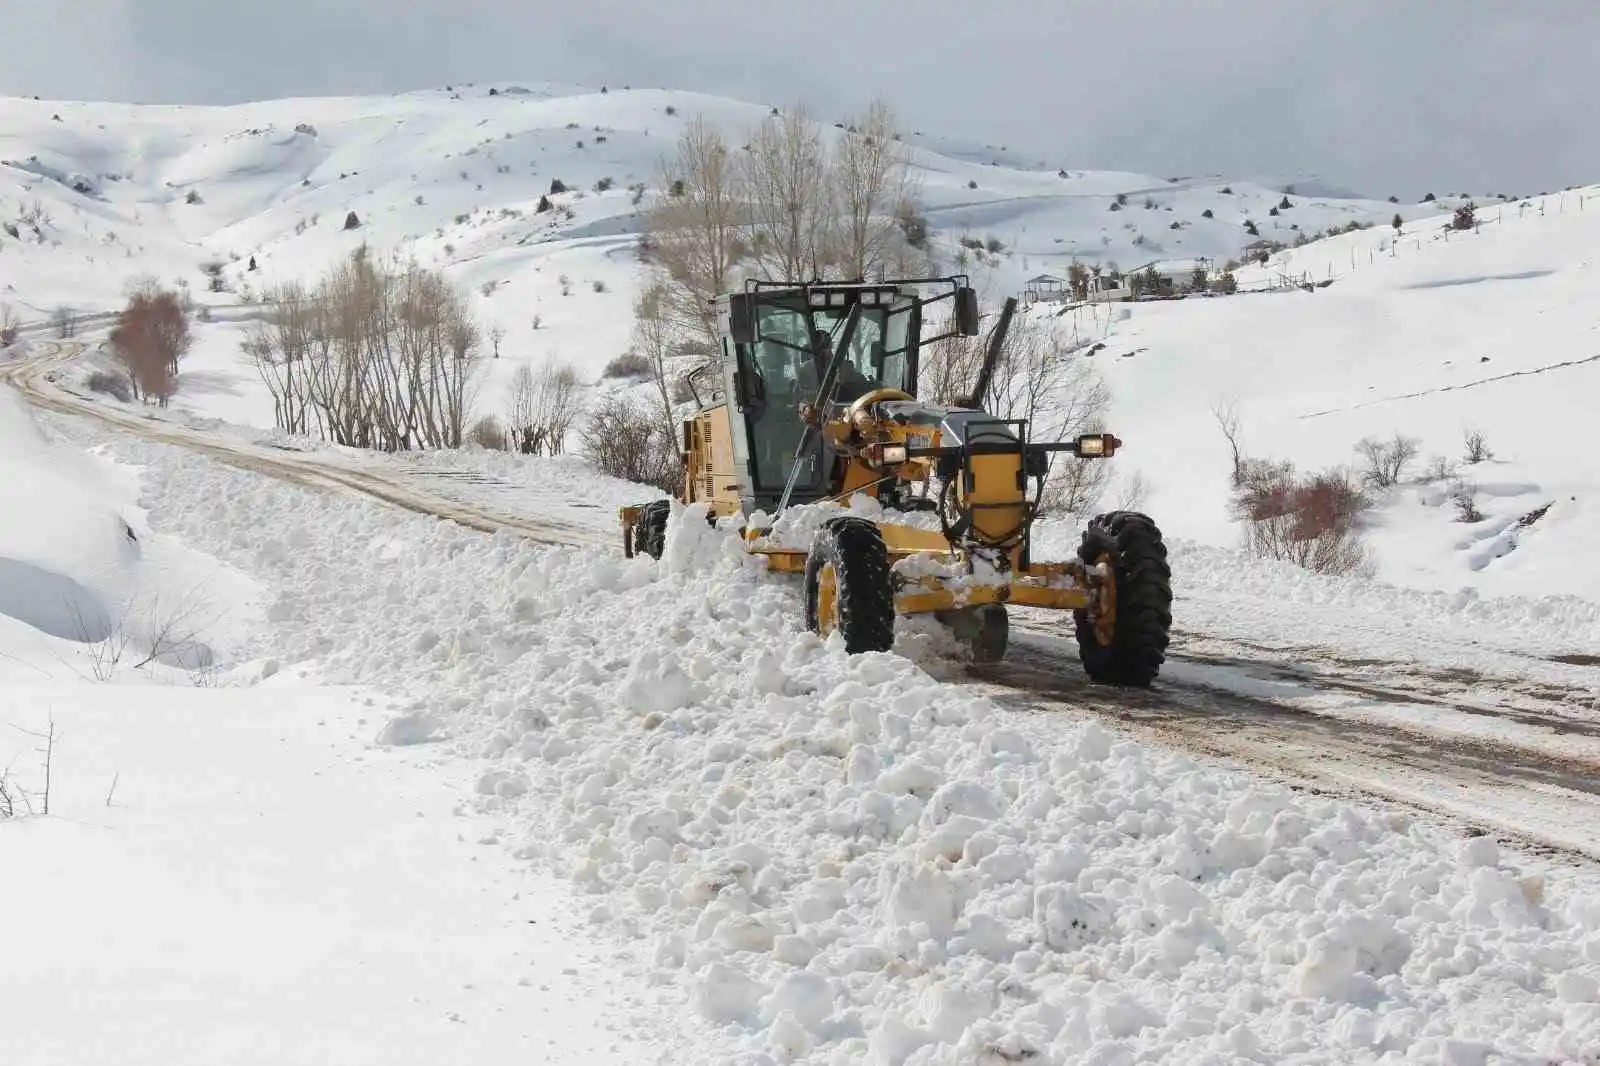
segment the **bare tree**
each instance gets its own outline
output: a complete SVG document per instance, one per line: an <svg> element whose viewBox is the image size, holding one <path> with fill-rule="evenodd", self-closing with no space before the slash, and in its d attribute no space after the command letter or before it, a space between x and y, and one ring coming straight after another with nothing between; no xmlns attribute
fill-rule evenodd
<svg viewBox="0 0 1600 1066"><path fill-rule="evenodd" d="M893 262L899 230L894 217L905 201L916 199L908 165L909 154L899 137L894 114L883 100L873 101L865 115L855 121L836 146L830 176L834 197L834 258L838 272L846 279L868 279L881 273Z"/></svg>
<svg viewBox="0 0 1600 1066"><path fill-rule="evenodd" d="M537 372L524 363L514 372L510 388L506 423L513 447L525 455L539 455L547 451L552 455L562 454L566 435L578 413L580 404L578 377L574 369L567 365L544 364Z"/></svg>
<svg viewBox="0 0 1600 1066"><path fill-rule="evenodd" d="M493 358L498 359L500 356L500 347L506 336L506 330L503 325L496 323L490 327L488 334L493 350Z"/></svg>
<svg viewBox="0 0 1600 1066"><path fill-rule="evenodd" d="M1211 410L1229 447L1232 464L1232 482L1236 488L1243 483L1245 471L1245 457L1243 451L1241 431L1241 418L1236 399L1231 398L1213 403Z"/></svg>
<svg viewBox="0 0 1600 1066"><path fill-rule="evenodd" d="M646 287L635 300L633 342L636 353L648 362L652 380L657 392L664 424L670 428L676 424L676 407L672 400L668 383L670 358L673 350L671 331L667 315L668 294L660 282ZM674 455L681 458L682 452L677 432L667 432Z"/></svg>
<svg viewBox="0 0 1600 1066"><path fill-rule="evenodd" d="M919 353L918 390L923 398L942 403L954 403L970 394L983 360L984 347L980 339L956 334L952 318L934 328L935 335L941 339L923 347Z"/></svg>
<svg viewBox="0 0 1600 1066"><path fill-rule="evenodd" d="M1403 478L1407 469L1419 453L1420 443L1417 439L1404 436L1396 432L1390 441L1382 441L1369 437L1358 442L1356 450L1363 460L1363 477L1375 488L1387 488L1398 484Z"/></svg>
<svg viewBox="0 0 1600 1066"><path fill-rule="evenodd" d="M742 186L750 207L753 253L764 274L771 279L800 280L823 276L827 266L829 226L831 217L828 159L820 129L803 106L794 106L780 116L770 117L753 132L742 166Z"/></svg>
<svg viewBox="0 0 1600 1066"><path fill-rule="evenodd" d="M985 407L1000 418L1028 419L1030 437L1044 441L1063 440L1100 429L1111 400L1110 390L1091 363L1079 355L1079 347L1060 334L1053 324L1025 315L1014 319L996 362ZM1103 460L1063 457L1051 465L1041 506L1045 510L1083 515L1094 508L1105 488L1110 472Z"/></svg>
<svg viewBox="0 0 1600 1066"><path fill-rule="evenodd" d="M666 276L667 305L676 329L697 334L713 344L717 338L716 320L709 300L730 288L735 267L746 255L744 208L740 201L738 167L721 134L700 116L690 122L679 138L676 157L666 163L657 200L644 219L645 238L654 261Z"/></svg>
<svg viewBox="0 0 1600 1066"><path fill-rule="evenodd" d="M148 283L141 283L135 286L109 337L112 351L125 368L133 395L166 407L175 391L180 362L193 343L188 320L177 294Z"/></svg>

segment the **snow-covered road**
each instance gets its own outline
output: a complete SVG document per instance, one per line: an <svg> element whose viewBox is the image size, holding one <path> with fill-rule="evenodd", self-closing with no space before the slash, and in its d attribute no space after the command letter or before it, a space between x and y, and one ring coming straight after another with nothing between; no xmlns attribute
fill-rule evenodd
<svg viewBox="0 0 1600 1066"><path fill-rule="evenodd" d="M255 655L271 655L288 681L381 690L391 720L374 734L453 768L475 767L468 808L480 840L570 881L597 936L640 946L638 969L617 978L635 994L678 996L693 1013L670 1035L698 1041L676 1061L941 1066L975 1063L1282 1062L1594 1062L1600 1042L1600 877L1394 811L1285 788L1170 748L1121 739L1129 706L1161 722L1196 714L1211 678L1184 675L1233 665L1179 660L1168 684L1135 696L1092 689L1050 650L1020 649L1013 682L1045 689L1019 714L1014 686L992 695L940 679L956 673L937 625L905 624L894 655L848 656L801 630L793 583L773 578L694 514L680 515L663 562L462 529L347 492L280 480L82 419L47 418L49 429L139 472L140 500L155 531L253 576L265 593ZM1179 548L1196 621L1225 614L1205 558ZM1275 626L1308 607L1290 579L1270 574L1276 611L1239 619L1238 629ZM1460 643L1439 618L1438 646L1412 641L1413 659L1431 663ZM1056 701L1098 709L1102 724L1036 708ZM1399 602L1367 637L1392 643L1384 628L1409 624ZM1332 711L1318 715L1331 735L1352 727ZM1481 610L1466 604L1456 622L1476 628ZM1529 631L1552 640L1566 622Z"/></svg>
<svg viewBox="0 0 1600 1066"><path fill-rule="evenodd" d="M1303 642L1250 640L1251 629L1215 624L1224 612L1213 610L1200 626L1177 635L1163 680L1151 693L1112 692L1084 684L1067 624L1044 612L1019 620L1026 637L1004 666L961 678L1014 710L1089 715L1153 742L1255 768L1279 780L1327 793L1397 803L1474 831L1487 831L1552 852L1600 860L1600 663L1580 653L1563 655L1550 643L1587 620L1564 618L1532 636L1544 654L1518 647L1516 635L1481 631L1469 639L1448 629L1418 638L1413 619L1376 611L1364 621L1373 634L1403 628L1384 654L1339 641L1342 634L1295 628ZM29 359L0 365L0 374L37 406L55 412L88 415L148 440L174 444L233 466L303 486L350 491L485 532L504 530L544 543L616 547L613 510L578 496L562 497L562 486L520 484L500 472L324 449L295 453L248 435L143 417L61 387L52 373L81 355L84 345L44 342Z"/></svg>

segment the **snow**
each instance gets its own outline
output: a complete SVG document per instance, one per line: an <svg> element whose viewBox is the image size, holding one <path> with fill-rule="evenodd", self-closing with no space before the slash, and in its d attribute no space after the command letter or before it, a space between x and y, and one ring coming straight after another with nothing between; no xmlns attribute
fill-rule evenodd
<svg viewBox="0 0 1600 1066"><path fill-rule="evenodd" d="M1367 538L1377 576L1389 583L1450 593L1600 598L1600 571L1589 564L1587 546L1597 538L1594 467L1579 442L1588 418L1585 400L1600 379L1592 310L1593 248L1600 235L1600 211L1588 211L1600 188L1588 187L1526 202L1480 208L1478 232L1451 232L1443 217L1408 223L1399 241L1388 227L1325 239L1278 255L1268 267L1240 270L1241 287L1255 286L1281 273L1335 282L1317 290L1134 305L1126 318L1099 307L1071 313L1061 324L1105 345L1092 356L1114 395L1110 422L1125 444L1115 461L1123 475L1141 474L1149 493L1141 506L1174 535L1221 547L1239 543L1239 528L1228 511L1230 455L1211 408L1233 402L1240 416L1245 451L1253 456L1289 459L1304 471L1358 463L1354 445L1365 436L1388 440L1397 432L1417 439L1422 450L1403 484L1383 492ZM1419 480L1435 456L1448 459L1459 477L1476 485L1482 521L1458 522L1446 481ZM1473 465L1462 460L1464 430L1481 429L1495 454Z"/></svg>
<svg viewBox="0 0 1600 1066"><path fill-rule="evenodd" d="M675 1057L680 1041L717 1046L663 1009L625 945L595 942L588 918L556 879L527 867L498 847L500 833L463 804L475 761L445 758L419 717L391 716L381 676L333 686L261 642L262 628L284 612L273 586L260 582L261 558L226 564L167 532L169 514L147 512L149 474L43 431L9 388L0 394L0 853L9 876L0 916L7 965L0 969L0 1057L9 1062L435 1062L463 1054L495 1061L518 1057L565 1063L635 1063ZM274 547L297 550L292 534Z"/></svg>
<svg viewBox="0 0 1600 1066"><path fill-rule="evenodd" d="M1600 876L1396 810L1320 796L1064 715L1008 709L962 679L945 632L930 622L901 623L894 653L857 656L802 630L798 580L771 574L699 506L675 507L664 559L621 558L613 508L661 494L597 477L583 460L488 454L371 457L264 434L261 393L236 348L249 302L271 281L310 277L363 240L410 251L471 287L479 311L509 329L486 398L525 360L572 359L591 382L623 344L636 273L631 194L695 110L734 130L766 115L755 105L663 90L601 92L545 85L200 109L0 100L0 216L39 202L49 216L0 247L5 298L39 319L59 302L105 311L135 271L193 279L216 256L234 293L195 295L212 307L175 412L157 421L111 407L112 419L190 450L87 421L34 418L0 391L0 725L0 762L25 809L0 823L9 890L0 913L7 958L0 1054L9 1061L489 1060L874 1064L1362 1061L1600 1063ZM1335 281L1325 289L1077 311L1114 393L1119 471L1141 474L1170 541L1180 627L1194 638L1389 669L1449 669L1579 693L1593 669L1556 659L1600 648L1590 464L1575 443L1592 362L1590 189L1483 212L1481 232L1445 235L1450 204L1408 207L1405 235L1374 229L1308 245L1239 275L1247 289L1285 273ZM1307 197L1269 223L1276 187L1011 166L981 150L912 136L938 240L995 234L1009 247L976 278L993 295L1080 256L1140 260L1233 253L1246 214L1265 227L1388 219L1392 204ZM1484 428L1497 456L1475 466L1484 521L1453 523L1439 485L1408 482L1387 495L1371 532L1376 572L1333 578L1247 558L1226 510L1227 455L1208 405L1237 399L1249 450L1312 467L1350 460L1354 440L1403 428L1440 454L1458 450L1462 421ZM1171 668L1339 723L1396 723L1579 763L1594 754L1588 733L1431 705L1384 706L1192 661ZM548 529L559 545L414 514L453 500ZM776 542L803 549L826 516L874 512L858 501L786 512ZM531 210L553 176L586 193L561 220ZM1071 558L1078 525L1044 523L1036 556ZM47 817L39 735L57 729ZM334 487L381 488L406 511Z"/></svg>
<svg viewBox="0 0 1600 1066"><path fill-rule="evenodd" d="M145 502L167 533L254 573L272 590L267 647L282 667L335 686L382 681L403 742L425 715L424 744L399 748L477 764L470 804L510 855L569 881L598 936L641 945L657 988L671 989L723 1046L691 1059L720 1062L729 1052L797 1062L894 1062L916 1066L1034 1056L1045 1062L1206 1061L1222 1057L1445 1060L1466 1054L1588 1062L1600 1041L1600 1011L1587 993L1600 974L1600 881L1388 813L1317 798L1118 737L1096 724L1017 716L930 675L925 633L908 626L896 654L855 656L800 630L797 584L768 575L695 507L677 509L667 543L683 545L662 564L479 534L356 499L277 484L159 445L115 439L109 453L144 468Z"/></svg>

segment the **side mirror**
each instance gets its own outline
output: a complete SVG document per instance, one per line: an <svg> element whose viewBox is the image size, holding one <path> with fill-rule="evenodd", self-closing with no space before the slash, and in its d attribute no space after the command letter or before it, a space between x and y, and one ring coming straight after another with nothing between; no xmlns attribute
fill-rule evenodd
<svg viewBox="0 0 1600 1066"><path fill-rule="evenodd" d="M977 293L970 287L960 287L955 292L955 309L956 331L963 336L978 336L980 329L980 320Z"/></svg>
<svg viewBox="0 0 1600 1066"><path fill-rule="evenodd" d="M729 297L729 331L734 342L741 344L753 344L757 342L756 318L756 309L755 302L749 294L734 294Z"/></svg>

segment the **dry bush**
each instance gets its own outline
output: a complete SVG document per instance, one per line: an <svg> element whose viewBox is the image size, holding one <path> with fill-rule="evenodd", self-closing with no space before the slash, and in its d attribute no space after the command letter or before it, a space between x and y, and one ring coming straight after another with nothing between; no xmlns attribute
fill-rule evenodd
<svg viewBox="0 0 1600 1066"><path fill-rule="evenodd" d="M71 306L60 305L52 312L49 323L58 339L69 339L77 334L79 315Z"/></svg>
<svg viewBox="0 0 1600 1066"><path fill-rule="evenodd" d="M1479 489L1477 483L1458 478L1450 485L1450 499L1456 511L1458 521L1465 523L1475 523L1483 520L1484 516L1477 504L1476 500Z"/></svg>
<svg viewBox="0 0 1600 1066"><path fill-rule="evenodd" d="M467 418L481 364L480 331L472 317L466 296L441 274L409 261L374 262L363 246L310 289L291 282L269 293L271 312L252 331L244 346L273 398L277 425L287 432L317 436L345 446L389 450L460 447L466 433Z"/></svg>
<svg viewBox="0 0 1600 1066"><path fill-rule="evenodd" d="M1433 456L1429 461L1421 476L1424 482L1448 481L1456 476L1456 466L1451 460L1444 456Z"/></svg>
<svg viewBox="0 0 1600 1066"><path fill-rule="evenodd" d="M147 280L136 284L109 337L112 352L124 368L132 398L155 402L165 408L176 390L180 363L193 343L188 318L177 294Z"/></svg>
<svg viewBox="0 0 1600 1066"><path fill-rule="evenodd" d="M1396 485L1404 478L1406 470L1419 454L1420 442L1415 438L1406 437L1397 432L1389 441L1381 441L1371 437L1365 438L1356 444L1356 450L1362 461L1362 478L1375 488L1387 488Z"/></svg>
<svg viewBox="0 0 1600 1066"><path fill-rule="evenodd" d="M1493 453L1488 444L1484 432L1479 429L1469 427L1463 430L1464 455L1465 461L1469 464L1476 464L1493 458Z"/></svg>
<svg viewBox="0 0 1600 1066"><path fill-rule="evenodd" d="M614 478L651 485L669 492L678 488L682 476L681 465L673 445L673 432L658 413L614 393L602 401L594 408L582 434L585 450L600 471Z"/></svg>
<svg viewBox="0 0 1600 1066"><path fill-rule="evenodd" d="M92 392L108 395L124 403L131 401L133 397L127 379L112 373L97 371L90 374L86 381L86 387Z"/></svg>
<svg viewBox="0 0 1600 1066"><path fill-rule="evenodd" d="M491 414L479 417L472 425L469 434L469 438L473 444L486 450L504 451L509 449L510 438L498 418Z"/></svg>
<svg viewBox="0 0 1600 1066"><path fill-rule="evenodd" d="M1247 523L1247 546L1258 557L1290 562L1322 574L1345 574L1364 569L1369 557L1360 535L1360 520L1371 504L1345 470L1332 470L1300 477L1289 461L1245 460L1243 473L1233 498L1234 515Z"/></svg>
<svg viewBox="0 0 1600 1066"><path fill-rule="evenodd" d="M544 365L537 371L525 364L518 367L512 378L506 424L512 448L526 455L562 454L566 435L579 410L579 383L575 370L569 366Z"/></svg>
<svg viewBox="0 0 1600 1066"><path fill-rule="evenodd" d="M20 334L21 322L14 309L7 304L0 303L0 348L9 348L16 342Z"/></svg>

